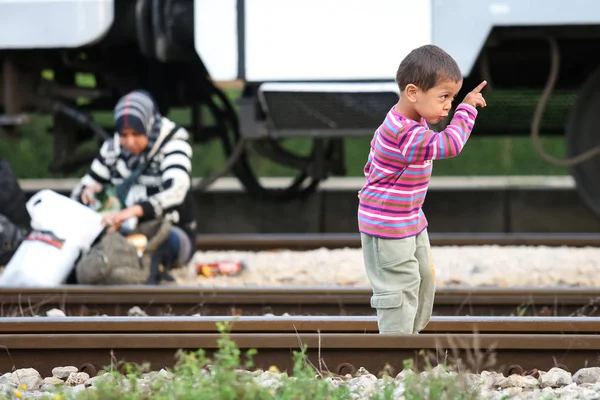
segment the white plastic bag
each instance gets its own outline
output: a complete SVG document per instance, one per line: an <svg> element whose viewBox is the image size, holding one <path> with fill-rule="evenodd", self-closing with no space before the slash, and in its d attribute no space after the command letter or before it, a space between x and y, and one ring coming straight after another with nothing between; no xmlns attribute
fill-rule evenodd
<svg viewBox="0 0 600 400"><path fill-rule="evenodd" d="M62 284L71 272L77 259L83 250L87 250L102 231L101 215L87 207L67 197L50 190L42 190L34 195L27 203L27 208L31 218L32 233L21 244L7 265L0 278L0 286L27 287L52 287Z"/></svg>

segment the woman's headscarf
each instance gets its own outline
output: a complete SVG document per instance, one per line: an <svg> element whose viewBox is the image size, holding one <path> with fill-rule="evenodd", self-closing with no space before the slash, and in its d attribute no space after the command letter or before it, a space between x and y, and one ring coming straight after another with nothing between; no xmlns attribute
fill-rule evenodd
<svg viewBox="0 0 600 400"><path fill-rule="evenodd" d="M143 90L135 90L119 99L114 109L114 123L116 132L120 132L122 129L129 128L133 129L147 136L149 140L148 149L152 147L160 135L162 117L156 103L150 94ZM129 168L135 168L139 161L139 157L129 153L126 149L122 149Z"/></svg>

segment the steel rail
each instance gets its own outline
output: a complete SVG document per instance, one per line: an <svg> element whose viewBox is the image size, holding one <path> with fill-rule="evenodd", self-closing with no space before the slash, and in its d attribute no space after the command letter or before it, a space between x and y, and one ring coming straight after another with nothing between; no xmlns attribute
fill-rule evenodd
<svg viewBox="0 0 600 400"><path fill-rule="evenodd" d="M355 233L322 233L300 234L203 234L197 235L196 250L266 250L279 249L302 250L321 248L360 248L360 236ZM511 246L545 246L596 247L600 246L600 234L592 233L437 233L433 232L429 234L431 245L436 246L477 246L488 245Z"/></svg>
<svg viewBox="0 0 600 400"><path fill-rule="evenodd" d="M22 317L0 319L0 334L17 333L25 335L35 333L87 333L91 334L102 333L158 334L175 333L218 333L217 324L230 324L230 332L239 333L378 333L377 320L375 316L328 316L316 317L312 316L276 317L177 317L44 317L40 318ZM422 334L437 333L511 333L544 334L553 333L570 334L597 333L600 326L600 317L446 317L434 316Z"/></svg>
<svg viewBox="0 0 600 400"><path fill-rule="evenodd" d="M413 359L417 368L423 369L424 355L434 366L442 360L451 365L460 362L461 370L479 372L483 370L522 374L535 368L546 371L555 366L574 372L578 369L594 364L600 351L600 336L595 334L522 334L474 333L403 335L382 335L370 333L232 333L230 337L242 351L257 349L259 353L254 358L256 368L266 369L275 364L281 371L291 372L293 365L291 353L306 344L308 359L322 370L342 375L356 371L361 366L376 374L386 368L393 375L402 369L404 360ZM175 353L179 350L195 351L202 348L210 358L218 347L218 340L223 336L213 333L162 333L0 333L0 344L7 352L6 357L0 357L0 371L29 367L37 369L43 376L50 376L52 367L63 365L73 365L93 376L100 370L121 361L139 364L149 363L152 369L171 367L176 363Z"/></svg>
<svg viewBox="0 0 600 400"><path fill-rule="evenodd" d="M67 285L55 288L4 288L0 293L0 317L43 315L52 308L62 309L68 316L91 316L96 315L125 316L132 307L137 306L150 316L175 315L181 316L199 314L204 316L284 314L299 315L374 315L374 311L370 306L371 289L364 287L220 287L211 288L200 287L96 286ZM576 315L599 316L600 292L595 288L550 287L546 288L454 287L437 288L434 306L434 315L459 316L463 315L482 316L563 316Z"/></svg>

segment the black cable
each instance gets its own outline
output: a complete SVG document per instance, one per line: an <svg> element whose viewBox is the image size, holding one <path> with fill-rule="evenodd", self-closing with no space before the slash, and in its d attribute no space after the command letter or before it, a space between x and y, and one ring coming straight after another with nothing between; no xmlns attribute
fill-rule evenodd
<svg viewBox="0 0 600 400"><path fill-rule="evenodd" d="M51 104L51 108L54 113L61 113L68 117L83 127L86 127L92 130L92 131L99 139L106 140L110 139L110 135L99 125L90 119L86 114L82 113L76 109L56 100L52 100Z"/></svg>
<svg viewBox="0 0 600 400"><path fill-rule="evenodd" d="M552 156L545 152L542 145L540 137L540 127L546 105L552 93L558 77L560 64L560 50L557 41L552 36L546 38L550 47L550 71L543 91L535 110L531 125L531 136L534 147L540 156L553 165L558 166L571 167L582 163L600 154L600 146L594 147L576 156L560 159Z"/></svg>

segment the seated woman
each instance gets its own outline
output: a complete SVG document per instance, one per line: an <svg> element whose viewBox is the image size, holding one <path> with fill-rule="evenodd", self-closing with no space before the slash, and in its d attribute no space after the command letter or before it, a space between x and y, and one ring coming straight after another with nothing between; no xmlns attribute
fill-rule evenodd
<svg viewBox="0 0 600 400"><path fill-rule="evenodd" d="M160 248L163 267L168 269L184 265L190 260L194 252L195 234L196 226L194 204L190 195L192 163L192 149L188 141L189 136L187 131L161 115L154 100L148 92L137 90L129 93L119 100L114 110L115 137L104 142L88 173L83 177L70 196L84 204L94 204L95 195L108 185L118 187L129 177L138 175L121 201L124 206L121 210L104 216L104 223L110 226L109 231L119 228L126 221L136 217L140 222L151 219L163 218L171 222L172 226L169 236ZM165 271L161 279L173 280ZM152 157L150 162L146 165L147 157Z"/></svg>

